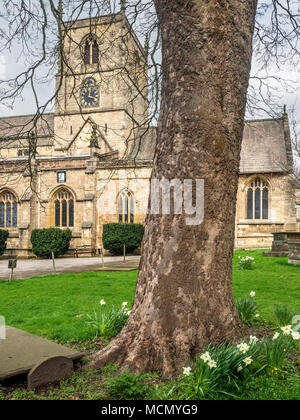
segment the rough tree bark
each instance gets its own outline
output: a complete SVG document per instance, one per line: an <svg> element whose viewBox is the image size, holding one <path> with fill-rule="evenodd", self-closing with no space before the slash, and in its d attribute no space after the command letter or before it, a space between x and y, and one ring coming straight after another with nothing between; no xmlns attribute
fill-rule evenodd
<svg viewBox="0 0 300 420"><path fill-rule="evenodd" d="M204 222L197 226L186 226L185 215L148 215L147 220L140 268L133 309L129 320L123 330L109 345L94 356L90 366L98 367L110 362L126 366L135 371L160 370L166 377L175 374L209 343L216 343L224 339L230 339L240 332L241 325L234 305L232 289L232 259L234 244L235 210L246 95L250 71L256 0L155 0L163 41L163 76L162 103L158 131L158 137L152 178L205 179L205 211Z"/></svg>

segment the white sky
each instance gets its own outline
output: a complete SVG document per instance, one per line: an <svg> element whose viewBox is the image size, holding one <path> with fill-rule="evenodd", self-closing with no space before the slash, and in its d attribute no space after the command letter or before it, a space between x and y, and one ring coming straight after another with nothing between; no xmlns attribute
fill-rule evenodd
<svg viewBox="0 0 300 420"><path fill-rule="evenodd" d="M295 113L296 119L300 121L300 99L298 100L300 89L300 63L298 68L292 68L286 64L281 66L280 71L274 66L269 73L270 74L281 77L287 81L291 81L293 83L288 83L288 86L282 86L275 81L269 82L270 86L275 89L273 93L276 93L276 102L282 110L285 103L289 107L295 106L296 111ZM0 55L0 79L5 79L13 77L24 69L24 57L20 58L18 57L18 53L15 48L13 54L8 51ZM7 116L29 114L35 112L35 105L30 87L28 86L23 93L23 98L17 98L12 109L0 105L0 117ZM40 85L39 92L39 97L42 103L46 102L49 96L53 94L55 86L55 81L54 78L49 83ZM252 67L252 75L256 74L258 67L254 56ZM261 113L255 116L258 118L267 116ZM48 110L52 112L53 108Z"/></svg>

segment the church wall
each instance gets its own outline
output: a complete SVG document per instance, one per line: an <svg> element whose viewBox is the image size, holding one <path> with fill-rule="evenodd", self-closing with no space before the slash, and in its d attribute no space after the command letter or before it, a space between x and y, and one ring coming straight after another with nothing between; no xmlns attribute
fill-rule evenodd
<svg viewBox="0 0 300 420"><path fill-rule="evenodd" d="M293 201L293 195L290 189L289 176L278 174L254 174L250 175L240 175L237 198L236 233L236 248L267 248L271 247L273 237L272 232L276 232L295 229L295 213ZM262 179L266 180L269 186L269 212L268 219L254 220L247 219L247 187L251 181L258 176Z"/></svg>
<svg viewBox="0 0 300 420"><path fill-rule="evenodd" d="M144 167L142 168L123 169L112 171L105 169L97 171L97 212L98 218L97 243L99 247L102 247L102 242L103 224L110 223L117 223L119 219L118 208L118 196L120 192L127 189L132 192L134 196L135 210L134 223L139 223L144 224L146 216L150 186L149 180L151 175L152 167Z"/></svg>

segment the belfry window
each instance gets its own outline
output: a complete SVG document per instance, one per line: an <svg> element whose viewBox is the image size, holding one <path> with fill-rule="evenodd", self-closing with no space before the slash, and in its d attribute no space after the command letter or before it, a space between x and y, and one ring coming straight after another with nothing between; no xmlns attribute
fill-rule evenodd
<svg viewBox="0 0 300 420"><path fill-rule="evenodd" d="M91 36L85 41L84 46L84 63L87 64L94 64L98 63L99 57L99 50L97 40L92 36Z"/></svg>
<svg viewBox="0 0 300 420"><path fill-rule="evenodd" d="M122 192L121 192L119 196L118 204L119 216L119 223L134 223L134 199L133 195L130 191L126 190Z"/></svg>
<svg viewBox="0 0 300 420"><path fill-rule="evenodd" d="M0 195L0 228L13 228L17 227L18 211L18 206L17 201L14 195L9 191L3 191Z"/></svg>
<svg viewBox="0 0 300 420"><path fill-rule="evenodd" d="M65 188L60 188L54 195L52 199L54 204L53 213L54 211L54 223L55 227L74 227L74 199L72 194Z"/></svg>
<svg viewBox="0 0 300 420"><path fill-rule="evenodd" d="M247 219L269 219L269 187L267 182L257 177L249 186L247 190Z"/></svg>

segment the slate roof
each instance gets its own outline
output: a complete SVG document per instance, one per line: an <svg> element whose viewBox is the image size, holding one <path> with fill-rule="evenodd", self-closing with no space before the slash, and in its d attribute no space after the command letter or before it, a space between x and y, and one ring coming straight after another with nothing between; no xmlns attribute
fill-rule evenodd
<svg viewBox="0 0 300 420"><path fill-rule="evenodd" d="M284 114L282 118L246 121L245 123L241 153L240 172L241 174L281 172L282 173L292 169L293 164L291 143L288 122L287 114ZM34 115L29 115L25 116L21 116L0 118L0 142L6 142L5 147L15 147L18 145L25 146L20 139L27 139L27 132L32 128ZM126 160L131 161L148 162L153 160L154 156L157 134L157 127L139 128L135 134L135 141ZM37 122L38 142L38 146L52 145L54 134L54 114L46 114Z"/></svg>
<svg viewBox="0 0 300 420"><path fill-rule="evenodd" d="M16 147L21 141L23 147L25 145L23 140L27 141L28 132L31 131L34 126L34 120L35 115L27 115L23 116L8 117L0 118L0 145L2 141L6 143L5 147ZM50 114L45 114L38 120L36 125L38 141L38 146L46 146L52 144L52 140L54 136L54 114L52 113Z"/></svg>
<svg viewBox="0 0 300 420"><path fill-rule="evenodd" d="M241 152L240 173L258 173L285 172L292 169L293 164L291 143L287 117L286 115L281 118L276 119L260 120L246 121L245 123L242 146Z"/></svg>
<svg viewBox="0 0 300 420"><path fill-rule="evenodd" d="M241 154L240 171L241 174L281 172L285 172L292 170L293 164L291 143L289 131L287 115L281 118L275 119L246 121L244 129ZM129 155L127 160L140 160L144 161L153 160L157 133L157 127L152 127L147 130L145 129L138 131L135 142Z"/></svg>
<svg viewBox="0 0 300 420"><path fill-rule="evenodd" d="M127 158L130 161L136 161L134 160L143 161L152 161L154 157L157 135L157 127L150 127L148 128L144 128L138 129L135 135L135 140L132 148Z"/></svg>

